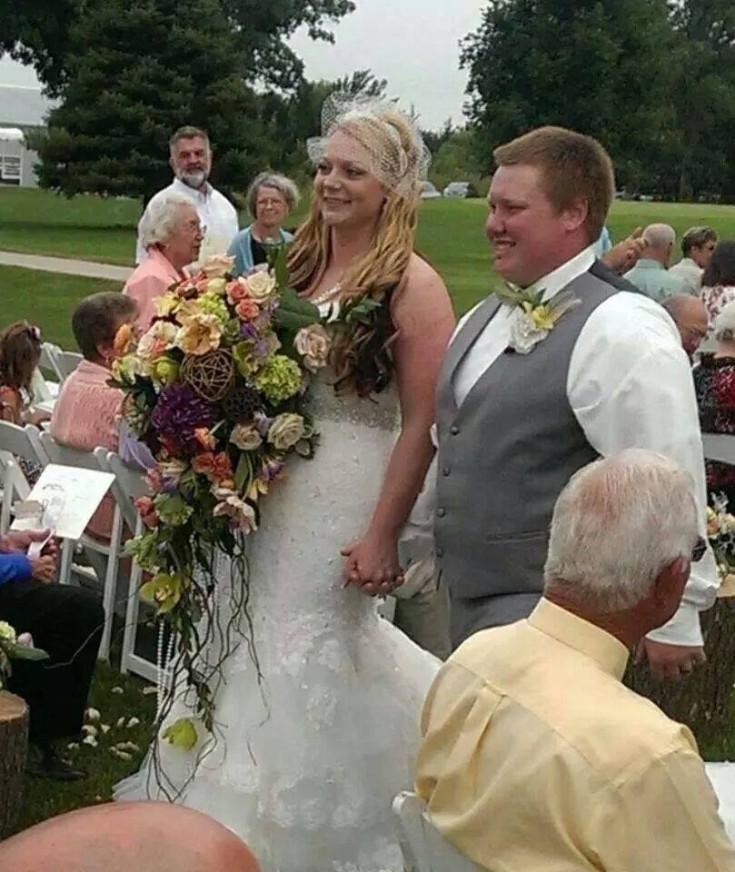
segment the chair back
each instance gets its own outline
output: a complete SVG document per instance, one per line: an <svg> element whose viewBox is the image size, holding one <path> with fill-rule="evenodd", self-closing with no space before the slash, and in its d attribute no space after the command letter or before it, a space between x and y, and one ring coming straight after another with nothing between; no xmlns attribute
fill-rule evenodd
<svg viewBox="0 0 735 872"><path fill-rule="evenodd" d="M150 491L143 473L127 466L123 463L118 454L99 447L94 453L100 468L115 475L115 480L112 486L112 491L118 507L129 529L135 531L139 520L139 516L133 501L140 496L147 495Z"/></svg>
<svg viewBox="0 0 735 872"><path fill-rule="evenodd" d="M0 451L22 458L29 462L44 466L50 461L40 441L39 429L32 425L21 426L5 421L0 421Z"/></svg>
<svg viewBox="0 0 735 872"><path fill-rule="evenodd" d="M62 381L74 372L83 358L81 354L75 352L71 352L60 350L56 357L59 370L59 376Z"/></svg>
<svg viewBox="0 0 735 872"><path fill-rule="evenodd" d="M401 844L407 869L417 872L483 872L483 867L478 866L444 838L434 826L428 815L424 801L413 792L403 792L394 799L393 810L400 824Z"/></svg>
<svg viewBox="0 0 735 872"><path fill-rule="evenodd" d="M45 341L42 345L41 354L39 365L40 368L55 375L58 380L64 380L61 372L58 358L62 351L59 346L53 344Z"/></svg>
<svg viewBox="0 0 735 872"><path fill-rule="evenodd" d="M702 433L702 437L704 453L704 457L709 460L718 461L733 465L735 465L735 435L725 434Z"/></svg>
<svg viewBox="0 0 735 872"><path fill-rule="evenodd" d="M74 448L57 442L48 431L41 431L40 436L41 444L46 455L51 463L97 471L101 471L98 462L93 452Z"/></svg>

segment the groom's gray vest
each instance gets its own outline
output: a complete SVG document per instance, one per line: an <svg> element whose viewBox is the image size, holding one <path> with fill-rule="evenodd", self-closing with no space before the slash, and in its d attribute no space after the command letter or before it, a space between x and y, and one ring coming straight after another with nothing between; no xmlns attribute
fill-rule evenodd
<svg viewBox="0 0 735 872"><path fill-rule="evenodd" d="M437 391L438 467L435 536L438 565L452 598L452 639L456 645L475 630L516 620L529 614L543 589L543 572L548 540L548 530L556 498L573 473L599 456L587 440L567 399L567 379L570 360L578 335L592 312L615 292L630 286L597 261L590 270L572 281L566 289L582 302L562 316L548 336L527 355L505 351L482 375L458 409L455 401L453 379L458 367L501 305L492 295L470 317L451 344L440 374Z"/></svg>

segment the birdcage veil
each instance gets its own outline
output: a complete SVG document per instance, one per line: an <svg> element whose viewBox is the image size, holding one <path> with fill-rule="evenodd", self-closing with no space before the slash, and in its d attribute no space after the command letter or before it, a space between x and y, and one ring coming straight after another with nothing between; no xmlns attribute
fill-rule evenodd
<svg viewBox="0 0 735 872"><path fill-rule="evenodd" d="M415 119L403 112L389 99L337 91L328 96L322 108L322 136L308 139L307 152L315 166L323 159L329 136L339 129L354 138L355 157L363 162L367 153L371 171L385 188L409 199L418 196L420 180L425 179L432 157L424 142Z"/></svg>

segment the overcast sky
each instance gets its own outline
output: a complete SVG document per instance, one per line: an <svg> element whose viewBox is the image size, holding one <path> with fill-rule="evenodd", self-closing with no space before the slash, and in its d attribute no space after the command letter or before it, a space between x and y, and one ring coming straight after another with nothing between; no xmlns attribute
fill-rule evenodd
<svg viewBox="0 0 735 872"><path fill-rule="evenodd" d="M333 28L336 41L334 45L310 40L305 31L297 32L291 42L293 49L304 60L306 78L335 80L356 70L369 68L377 78L388 79L388 96L399 98L402 106L407 109L413 104L425 128L438 129L449 116L456 123L462 122L462 107L467 78L466 72L459 69L459 40L478 28L486 0L356 0L357 9ZM25 68L5 57L0 62L0 84L35 85L36 81L32 68Z"/></svg>

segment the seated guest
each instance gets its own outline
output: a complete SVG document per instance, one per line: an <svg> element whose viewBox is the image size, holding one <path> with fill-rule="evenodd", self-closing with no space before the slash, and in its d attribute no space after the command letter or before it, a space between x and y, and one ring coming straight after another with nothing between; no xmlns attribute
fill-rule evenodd
<svg viewBox="0 0 735 872"><path fill-rule="evenodd" d="M281 226L290 212L297 206L299 199L298 189L294 182L282 175L265 172L258 175L249 187L246 198L249 211L254 220L252 224L235 235L229 247L228 254L235 257L233 271L234 275L241 275L261 263L267 263L267 252L263 242L290 242L294 237Z"/></svg>
<svg viewBox="0 0 735 872"><path fill-rule="evenodd" d="M659 302L669 296L685 293L685 282L680 278L667 272L675 240L675 230L667 224L653 224L646 227L642 236L648 243L645 254L632 269L623 276L645 295Z"/></svg>
<svg viewBox="0 0 735 872"><path fill-rule="evenodd" d="M682 340L682 346L691 359L707 335L709 328L708 316L704 305L699 298L688 295L676 295L663 300L662 305L671 316L676 325Z"/></svg>
<svg viewBox="0 0 735 872"><path fill-rule="evenodd" d="M48 412L32 409L32 383L41 357L42 345L40 329L25 321L19 321L11 324L0 332L0 419L21 426L28 424L38 425L49 418ZM41 467L23 457L16 457L17 461L28 483L32 486L41 474Z"/></svg>
<svg viewBox="0 0 735 872"><path fill-rule="evenodd" d="M718 239L716 231L710 227L703 226L689 228L684 234L681 245L683 257L677 264L670 268L669 273L683 279L685 283L685 292L694 295L699 295L701 289L703 273L710 260Z"/></svg>
<svg viewBox="0 0 735 872"><path fill-rule="evenodd" d="M703 274L702 280L701 297L707 309L710 322L714 321L725 306L735 299L735 241L723 241L716 244L709 263Z"/></svg>
<svg viewBox="0 0 735 872"><path fill-rule="evenodd" d="M28 423L37 425L49 417L47 413L30 410L33 379L41 357L42 343L40 330L26 321L19 321L11 324L0 332L0 419L23 426Z"/></svg>
<svg viewBox="0 0 735 872"><path fill-rule="evenodd" d="M188 808L163 802L126 802L84 808L47 820L0 843L0 869L22 872L150 872L258 872L257 862L245 844L225 827L203 814Z"/></svg>
<svg viewBox="0 0 735 872"><path fill-rule="evenodd" d="M141 221L139 235L141 245L149 254L136 268L124 286L123 293L135 300L138 306L138 325L142 331L147 329L155 315L154 300L165 293L171 285L184 279L184 268L197 260L203 236L197 211L189 199L175 190L150 203Z"/></svg>
<svg viewBox="0 0 735 872"><path fill-rule="evenodd" d="M735 300L724 307L715 321L713 330L717 346L715 353L702 354L699 365L694 369L694 380L702 433L714 433L735 434ZM707 488L709 493L724 494L728 499L730 511L735 511L735 467L724 463L708 460L706 464Z"/></svg>
<svg viewBox="0 0 735 872"><path fill-rule="evenodd" d="M50 433L57 442L80 450L91 451L100 446L119 453L124 461L131 462L131 452L127 440L120 442L120 425L124 392L108 385L113 362L120 356L121 349L116 346L116 339L126 325L132 325L137 318L138 310L135 300L116 292L102 292L86 298L79 303L72 315L72 329L78 346L84 358L77 368L64 382L54 408L50 424ZM103 540L110 540L114 510L114 498L108 492L86 529L89 534ZM153 459L145 447L137 443L138 456L142 452L147 462L140 465L153 466Z"/></svg>
<svg viewBox="0 0 735 872"><path fill-rule="evenodd" d="M0 539L0 619L12 625L18 633L30 633L35 646L44 650L50 657L42 661L14 661L8 688L27 702L30 712L28 771L34 775L67 781L85 777L85 771L74 767L57 753L56 742L80 734L103 627L104 612L97 596L83 588L55 583L57 549L51 541L39 558L29 558L25 553L32 542L46 540L46 532L12 532Z"/></svg>
<svg viewBox="0 0 735 872"><path fill-rule="evenodd" d="M717 814L717 801L690 731L621 683L628 657L648 633L667 622L677 612L692 564L705 554L691 478L670 459L649 451L631 449L586 466L574 475L557 500L551 524L544 595L529 618L507 626L480 631L463 643L438 673L424 707L416 786L436 827L456 847L485 869L524 872L532 870L665 870L669 872L735 870L735 851Z"/></svg>

